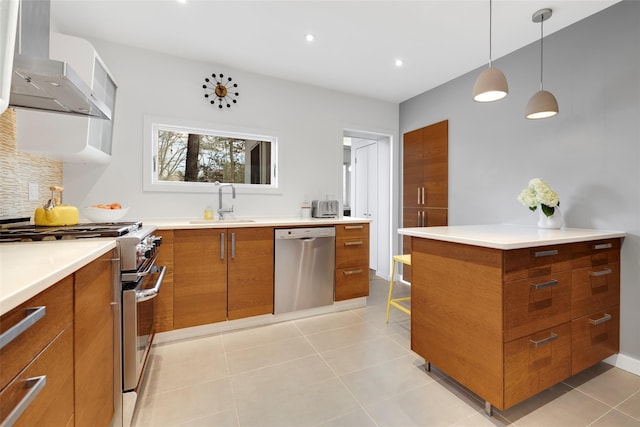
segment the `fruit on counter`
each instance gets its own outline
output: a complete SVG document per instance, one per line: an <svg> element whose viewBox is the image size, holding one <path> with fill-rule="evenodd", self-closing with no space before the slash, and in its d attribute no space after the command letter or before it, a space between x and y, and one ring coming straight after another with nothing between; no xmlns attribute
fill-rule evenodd
<svg viewBox="0 0 640 427"><path fill-rule="evenodd" d="M120 203L114 202L116 203L106 204L102 204L92 205L91 207L95 208L106 209L121 209L122 207Z"/></svg>

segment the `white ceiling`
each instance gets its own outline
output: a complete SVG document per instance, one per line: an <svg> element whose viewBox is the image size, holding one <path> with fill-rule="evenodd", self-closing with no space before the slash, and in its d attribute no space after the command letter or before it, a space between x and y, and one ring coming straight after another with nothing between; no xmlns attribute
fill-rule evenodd
<svg viewBox="0 0 640 427"><path fill-rule="evenodd" d="M51 26L61 32L88 38L95 38L162 52L180 57L221 64L234 68L393 102L403 101L486 64L489 56L489 0L401 0L337 1L321 0L257 1L187 0L186 5L173 0L51 0ZM554 14L544 25L544 34L547 35L612 5L620 0L495 0L493 4L493 60L537 40L540 35L540 25L531 22L532 13L543 8L551 8ZM304 38L305 33L313 33L317 39L310 45ZM404 66L398 69L394 64L396 57L404 60Z"/></svg>

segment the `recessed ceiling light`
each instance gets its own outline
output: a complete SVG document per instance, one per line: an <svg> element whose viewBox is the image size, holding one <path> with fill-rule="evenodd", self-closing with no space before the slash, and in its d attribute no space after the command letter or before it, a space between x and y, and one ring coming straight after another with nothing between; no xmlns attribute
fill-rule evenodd
<svg viewBox="0 0 640 427"><path fill-rule="evenodd" d="M402 67L403 65L404 64L402 59L396 59L395 62L394 61L396 67Z"/></svg>
<svg viewBox="0 0 640 427"><path fill-rule="evenodd" d="M315 37L313 34L309 33L305 35L305 37L306 41L310 42L314 41Z"/></svg>
<svg viewBox="0 0 640 427"><path fill-rule="evenodd" d="M179 3L182 4L186 4L187 2L187 0L175 0Z"/></svg>

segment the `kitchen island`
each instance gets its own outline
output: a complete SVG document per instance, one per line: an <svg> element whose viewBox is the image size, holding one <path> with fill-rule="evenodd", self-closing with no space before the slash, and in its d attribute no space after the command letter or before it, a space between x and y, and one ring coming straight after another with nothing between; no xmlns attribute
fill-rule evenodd
<svg viewBox="0 0 640 427"><path fill-rule="evenodd" d="M533 227L510 225L476 225L399 229L399 233L412 238L412 284L411 348L424 358L428 368L432 364L485 400L485 410L490 415L493 408L506 409L618 352L619 342L620 254L623 232L580 229L543 230Z"/></svg>

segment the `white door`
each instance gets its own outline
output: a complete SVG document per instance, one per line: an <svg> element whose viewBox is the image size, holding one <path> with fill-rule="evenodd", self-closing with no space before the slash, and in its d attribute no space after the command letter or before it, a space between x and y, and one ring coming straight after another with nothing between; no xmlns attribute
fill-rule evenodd
<svg viewBox="0 0 640 427"><path fill-rule="evenodd" d="M377 250L378 246L377 241L377 209L378 205L377 196L378 192L377 181L377 164L378 160L377 151L377 145L375 142L371 144L355 148L355 179L354 204L353 208L355 217L366 218L371 219L370 228L370 268L377 271L377 261L378 257Z"/></svg>

